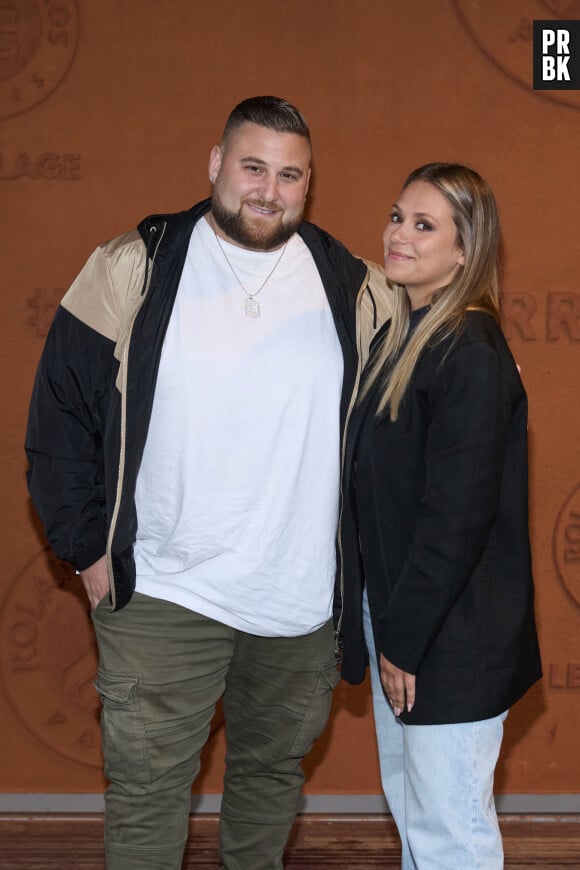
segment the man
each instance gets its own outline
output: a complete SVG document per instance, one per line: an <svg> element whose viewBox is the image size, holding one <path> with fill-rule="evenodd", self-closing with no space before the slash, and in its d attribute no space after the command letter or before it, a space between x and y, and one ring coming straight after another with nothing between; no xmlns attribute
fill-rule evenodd
<svg viewBox="0 0 580 870"><path fill-rule="evenodd" d="M214 195L185 213L149 217L135 230L97 248L65 296L50 331L35 383L26 444L30 462L29 487L55 553L78 569L91 605L101 661L96 685L103 703L102 734L107 778L105 839L108 870L179 869L187 834L190 793L217 700L224 695L227 751L220 834L221 859L226 870L278 869L297 808L303 777L301 762L326 724L337 676L337 638L331 617L336 566L335 548L342 434L351 409L368 336L359 314L381 303L382 286L371 300L368 267L320 229L301 220L311 172L311 140L303 116L283 99L260 97L243 101L230 114L220 146L213 147L208 167Z"/></svg>

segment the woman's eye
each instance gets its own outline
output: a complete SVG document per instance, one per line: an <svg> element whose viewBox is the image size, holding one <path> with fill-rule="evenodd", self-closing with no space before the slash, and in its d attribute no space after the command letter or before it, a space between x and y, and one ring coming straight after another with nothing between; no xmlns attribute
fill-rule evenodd
<svg viewBox="0 0 580 870"><path fill-rule="evenodd" d="M428 231L432 230L432 226L428 223L424 221L421 221L417 223L417 228L423 231L427 230Z"/></svg>
<svg viewBox="0 0 580 870"><path fill-rule="evenodd" d="M398 223L402 220L401 219L400 215L397 213L391 213L390 218L390 222L393 223Z"/></svg>

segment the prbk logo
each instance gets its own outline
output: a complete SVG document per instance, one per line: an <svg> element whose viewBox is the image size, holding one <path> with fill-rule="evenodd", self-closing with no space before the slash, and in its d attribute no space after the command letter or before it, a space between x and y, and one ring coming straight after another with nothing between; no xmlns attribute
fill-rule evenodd
<svg viewBox="0 0 580 870"><path fill-rule="evenodd" d="M490 15L492 3L479 0L449 0L457 15L460 23L483 55L511 80L542 99L557 103L568 108L580 109L580 89L559 89L547 83L539 90L534 89L534 65L533 61L534 21L548 25L548 30L569 29L566 25L572 21L571 33L580 21L580 0L502 0ZM572 37L569 64L571 80L574 64L573 58L574 50ZM541 38L536 56L541 57L542 49ZM541 58L539 62L541 76Z"/></svg>
<svg viewBox="0 0 580 870"><path fill-rule="evenodd" d="M580 90L580 20L533 20L533 66L534 90Z"/></svg>

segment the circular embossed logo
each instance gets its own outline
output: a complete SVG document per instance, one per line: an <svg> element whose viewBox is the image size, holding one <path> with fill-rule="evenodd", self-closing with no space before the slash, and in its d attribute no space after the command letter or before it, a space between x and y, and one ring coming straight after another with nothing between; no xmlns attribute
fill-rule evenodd
<svg viewBox="0 0 580 870"><path fill-rule="evenodd" d="M59 562L47 549L34 558L15 579L3 603L0 618L0 662L2 682L9 705L26 728L44 745L63 756L86 765L102 766L99 718L100 701L93 685L97 670L97 652L85 595L79 580L71 569Z"/></svg>
<svg viewBox="0 0 580 870"><path fill-rule="evenodd" d="M67 758L86 765L102 767L100 727L100 701L93 684L98 668L98 654L86 596L80 580L70 567L59 561L49 548L36 556L16 577L3 601L0 616L0 679L9 705L23 725L47 748ZM223 725L223 709L220 703L213 719L210 732L212 736Z"/></svg>
<svg viewBox="0 0 580 870"><path fill-rule="evenodd" d="M571 494L563 506L559 514L554 531L553 544L554 561L560 578L566 590L576 604L580 606L580 484Z"/></svg>
<svg viewBox="0 0 580 870"><path fill-rule="evenodd" d="M65 77L72 63L77 45L79 28L77 0L0 0L0 118L8 118L23 113L45 100L57 87Z"/></svg>
<svg viewBox="0 0 580 870"><path fill-rule="evenodd" d="M541 97L580 109L580 91L568 90L553 91L547 90L533 91L533 20L571 20L580 19L580 0L502 0L500 12L494 8L494 14L490 14L489 3L484 0L450 0L462 24L477 46L490 61L512 80Z"/></svg>

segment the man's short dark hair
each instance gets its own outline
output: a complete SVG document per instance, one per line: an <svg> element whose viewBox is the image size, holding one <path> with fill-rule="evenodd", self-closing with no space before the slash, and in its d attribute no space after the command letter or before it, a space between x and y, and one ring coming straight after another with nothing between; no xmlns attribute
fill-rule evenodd
<svg viewBox="0 0 580 870"><path fill-rule="evenodd" d="M301 112L286 100L272 96L260 96L246 99L238 104L231 112L225 126L222 141L243 124L249 122L283 133L292 133L300 136L311 142L309 129L305 119Z"/></svg>

